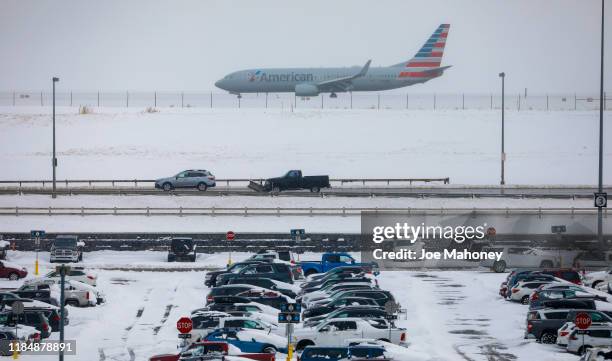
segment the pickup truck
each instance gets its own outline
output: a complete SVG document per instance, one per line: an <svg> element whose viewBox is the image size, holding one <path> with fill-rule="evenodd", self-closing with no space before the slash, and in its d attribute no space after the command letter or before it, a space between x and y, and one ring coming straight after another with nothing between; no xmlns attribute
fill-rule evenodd
<svg viewBox="0 0 612 361"><path fill-rule="evenodd" d="M312 192L319 192L323 188L330 188L329 176L303 176L301 170L290 170L284 176L266 179L263 184L252 181L250 182L248 187L258 192L269 192L278 193L284 190L297 190L308 189Z"/></svg>
<svg viewBox="0 0 612 361"><path fill-rule="evenodd" d="M324 253L322 257L321 261L305 261L300 263L303 274L307 277L313 274L320 273L324 273L338 267L351 265L352 266L364 266L365 269L371 269L376 275L378 272L378 265L375 263L357 263L353 257L346 253Z"/></svg>
<svg viewBox="0 0 612 361"><path fill-rule="evenodd" d="M44 302L57 306L59 304L58 301L51 293L50 285L44 284L29 284L25 283L20 287L16 289L7 289L1 291L7 291L11 293L16 295L21 298L26 298Z"/></svg>

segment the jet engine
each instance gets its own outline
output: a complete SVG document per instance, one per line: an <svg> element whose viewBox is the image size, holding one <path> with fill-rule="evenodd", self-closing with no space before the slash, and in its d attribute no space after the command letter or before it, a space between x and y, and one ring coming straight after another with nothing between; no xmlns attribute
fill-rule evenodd
<svg viewBox="0 0 612 361"><path fill-rule="evenodd" d="M319 95L319 90L317 86L313 84L297 84L295 87L295 95L298 96L302 97L315 96Z"/></svg>

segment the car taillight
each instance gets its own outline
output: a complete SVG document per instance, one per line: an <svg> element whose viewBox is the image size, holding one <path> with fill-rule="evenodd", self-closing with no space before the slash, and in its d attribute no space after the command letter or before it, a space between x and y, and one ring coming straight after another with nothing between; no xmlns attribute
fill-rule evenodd
<svg viewBox="0 0 612 361"><path fill-rule="evenodd" d="M401 333L400 340L400 341L404 342L406 339L406 333Z"/></svg>
<svg viewBox="0 0 612 361"><path fill-rule="evenodd" d="M60 321L61 319L59 315L57 314L56 313L53 317L53 321Z"/></svg>
<svg viewBox="0 0 612 361"><path fill-rule="evenodd" d="M43 331L47 332L49 329L49 325L47 323L43 323L42 327L43 329Z"/></svg>
<svg viewBox="0 0 612 361"><path fill-rule="evenodd" d="M564 337L568 335L570 333L567 331L562 331L559 333L561 334L559 335Z"/></svg>
<svg viewBox="0 0 612 361"><path fill-rule="evenodd" d="M530 298L531 301L535 301L539 299L539 297L537 293L533 293Z"/></svg>
<svg viewBox="0 0 612 361"><path fill-rule="evenodd" d="M40 333L35 333L33 337L34 340L40 340L41 336Z"/></svg>
<svg viewBox="0 0 612 361"><path fill-rule="evenodd" d="M513 288L512 291L512 293L516 293L520 291L519 290L518 288Z"/></svg>
<svg viewBox="0 0 612 361"><path fill-rule="evenodd" d="M90 298L90 294L88 290L86 293L86 299L89 300Z"/></svg>
<svg viewBox="0 0 612 361"><path fill-rule="evenodd" d="M272 297L270 298L278 297L279 295L278 293L274 292L266 292L262 295L265 297Z"/></svg>
<svg viewBox="0 0 612 361"><path fill-rule="evenodd" d="M528 323L527 327L527 331L530 332L532 331L533 327L534 326L530 323Z"/></svg>
<svg viewBox="0 0 612 361"><path fill-rule="evenodd" d="M212 302L214 298L213 297L212 295L208 295L207 297L207 301L210 302Z"/></svg>
<svg viewBox="0 0 612 361"><path fill-rule="evenodd" d="M87 278L91 280L94 280L94 277L90 275L88 275Z"/></svg>

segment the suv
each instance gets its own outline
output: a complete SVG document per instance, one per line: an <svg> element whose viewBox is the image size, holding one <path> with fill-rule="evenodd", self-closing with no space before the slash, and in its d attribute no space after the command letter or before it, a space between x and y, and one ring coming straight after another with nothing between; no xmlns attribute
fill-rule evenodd
<svg viewBox="0 0 612 361"><path fill-rule="evenodd" d="M229 279L227 283L228 285L239 284L246 284L268 289L277 291L287 296L292 298L296 298L296 294L293 289L291 289L289 284L285 284L279 281L266 278L260 278L258 277L254 278L248 277L242 278L238 277Z"/></svg>
<svg viewBox="0 0 612 361"><path fill-rule="evenodd" d="M612 326L606 325L593 325L585 330L574 329L568 338L567 351L572 353L583 354L589 348L601 346L612 347Z"/></svg>
<svg viewBox="0 0 612 361"><path fill-rule="evenodd" d="M176 188L196 188L201 191L205 191L210 187L215 187L216 185L215 176L210 171L204 170L187 170L177 174L172 177L162 178L155 180L155 188L164 190L165 191L170 191Z"/></svg>
<svg viewBox="0 0 612 361"><path fill-rule="evenodd" d="M524 338L534 338L542 343L551 344L556 343L557 335L557 330L567 322L568 315L571 310L569 309L544 309L540 310L536 310L528 312L527 317L526 328Z"/></svg>
<svg viewBox="0 0 612 361"><path fill-rule="evenodd" d="M204 284L208 287L212 287L217 286L217 276L228 273L236 273L248 266L252 264L268 263L270 261L254 260L249 260L251 261L246 261L234 263L226 268L225 270L213 271L207 272L205 276L205 280Z"/></svg>
<svg viewBox="0 0 612 361"><path fill-rule="evenodd" d="M15 320L19 324L30 326L36 328L41 334L41 338L48 338L51 334L51 327L47 319L42 311L38 310L25 309L23 313L19 314L18 316L6 311L0 312L0 324L8 326L15 326Z"/></svg>
<svg viewBox="0 0 612 361"><path fill-rule="evenodd" d="M266 278L273 279L287 283L293 284L293 278L292 271L289 265L282 263L263 263L259 264L253 264L245 267L236 273L227 273L217 276L216 285L224 285L232 278Z"/></svg>
<svg viewBox="0 0 612 361"><path fill-rule="evenodd" d="M80 243L77 236L67 235L58 235L55 239L51 247L50 254L50 263L59 262L77 262L82 261L83 258L81 246L82 247L81 241Z"/></svg>
<svg viewBox="0 0 612 361"><path fill-rule="evenodd" d="M192 238L172 238L170 247L169 252L167 258L169 262L184 260L195 262L196 258L196 253L194 244Z"/></svg>

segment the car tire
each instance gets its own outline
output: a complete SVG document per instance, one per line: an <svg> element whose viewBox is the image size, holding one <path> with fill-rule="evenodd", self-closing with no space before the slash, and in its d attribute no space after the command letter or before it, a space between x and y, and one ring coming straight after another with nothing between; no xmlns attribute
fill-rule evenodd
<svg viewBox="0 0 612 361"><path fill-rule="evenodd" d="M196 255L194 254L191 258L191 262L195 262L196 260Z"/></svg>
<svg viewBox="0 0 612 361"><path fill-rule="evenodd" d="M318 193L320 192L320 188L318 187L313 187L309 190L313 193Z"/></svg>
<svg viewBox="0 0 612 361"><path fill-rule="evenodd" d="M591 288L597 288L595 287L604 281L598 280L596 281L594 281L591 286Z"/></svg>
<svg viewBox="0 0 612 361"><path fill-rule="evenodd" d="M296 350L300 351L304 349L307 346L314 346L315 344L315 343L309 340L302 340L298 342L296 346Z"/></svg>
<svg viewBox="0 0 612 361"><path fill-rule="evenodd" d="M173 187L171 183L167 182L162 185L162 189L165 191L169 191L173 190L174 187Z"/></svg>
<svg viewBox="0 0 612 361"><path fill-rule="evenodd" d="M582 355L586 353L589 348L591 348L591 346L587 345L583 346L581 346L578 350L578 352L577 350L578 355Z"/></svg>
<svg viewBox="0 0 612 361"><path fill-rule="evenodd" d="M314 274L319 273L315 270L313 269L311 269L309 270L304 273L305 277L307 277Z"/></svg>
<svg viewBox="0 0 612 361"><path fill-rule="evenodd" d="M275 354L277 350L276 347L270 345L263 347L262 353Z"/></svg>
<svg viewBox="0 0 612 361"><path fill-rule="evenodd" d="M280 193L280 187L278 186L273 186L272 188L272 192L275 193Z"/></svg>
<svg viewBox="0 0 612 361"><path fill-rule="evenodd" d="M504 261L495 261L493 265L493 268L494 272L498 273L502 273L505 271L506 267L506 262Z"/></svg>
<svg viewBox="0 0 612 361"><path fill-rule="evenodd" d="M14 281L19 280L19 274L13 272L9 274L8 277L9 280Z"/></svg>
<svg viewBox="0 0 612 361"><path fill-rule="evenodd" d="M554 266L553 262L549 260L544 260L546 261L542 261L540 265L540 268L553 268Z"/></svg>
<svg viewBox="0 0 612 361"><path fill-rule="evenodd" d="M556 342L557 337L556 332L554 333L551 331L546 331L541 335L540 341L544 344L555 344Z"/></svg>
<svg viewBox="0 0 612 361"><path fill-rule="evenodd" d="M521 300L521 304L526 305L530 304L529 303L529 296L527 295L525 296L523 296Z"/></svg>
<svg viewBox="0 0 612 361"><path fill-rule="evenodd" d="M205 182L201 182L197 185L197 189L200 191L206 191L208 187Z"/></svg>
<svg viewBox="0 0 612 361"><path fill-rule="evenodd" d="M175 259L176 258L170 255L168 255L167 260L169 262L174 262Z"/></svg>
<svg viewBox="0 0 612 361"><path fill-rule="evenodd" d="M65 305L69 305L75 307L79 307L80 305L79 300L69 299L65 301Z"/></svg>

